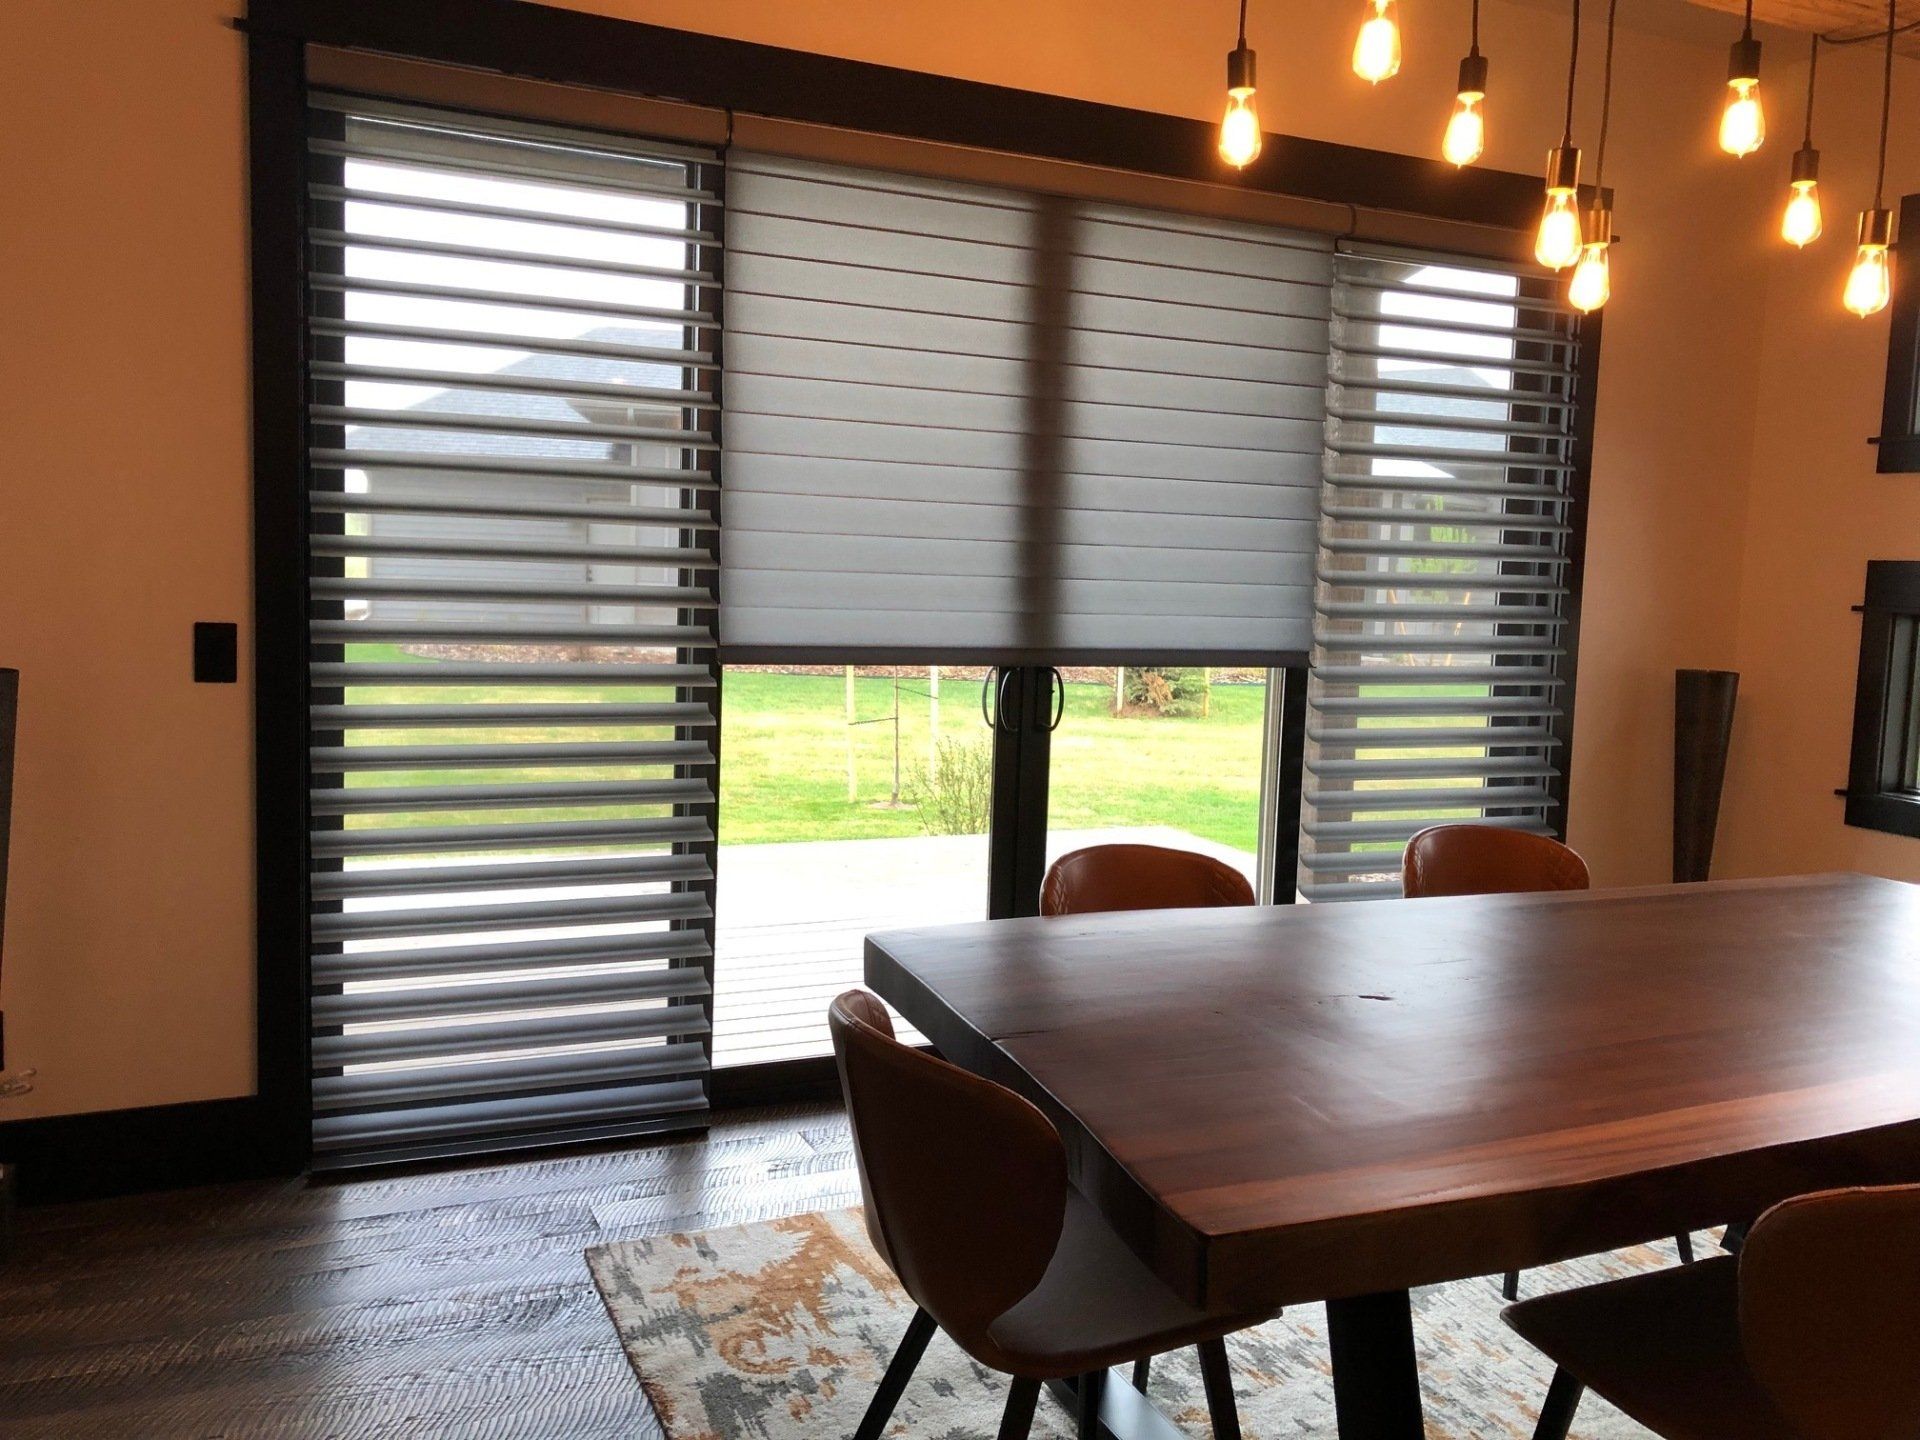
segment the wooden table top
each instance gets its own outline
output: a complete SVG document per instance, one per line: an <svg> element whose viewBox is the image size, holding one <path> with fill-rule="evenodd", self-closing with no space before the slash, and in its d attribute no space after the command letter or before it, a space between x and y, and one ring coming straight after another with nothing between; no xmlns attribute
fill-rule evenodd
<svg viewBox="0 0 1920 1440"><path fill-rule="evenodd" d="M1222 1305L1290 1304L1512 1270L1753 1215L1782 1197L1831 1185L1920 1179L1920 885L1839 875L1577 893L1027 919L874 934L867 941L867 979L949 1058L1027 1093L1061 1126L1081 1185L1142 1255L1191 1300Z"/></svg>

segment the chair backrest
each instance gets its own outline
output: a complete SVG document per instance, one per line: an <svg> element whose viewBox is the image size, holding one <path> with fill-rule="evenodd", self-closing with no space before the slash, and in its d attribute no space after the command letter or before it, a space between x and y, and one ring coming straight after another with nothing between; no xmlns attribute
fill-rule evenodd
<svg viewBox="0 0 1920 1440"><path fill-rule="evenodd" d="M1422 830L1409 841L1403 857L1403 894L1409 898L1588 889L1590 882L1588 868L1578 853L1550 837L1488 825L1464 823L1438 825Z"/></svg>
<svg viewBox="0 0 1920 1440"><path fill-rule="evenodd" d="M1041 914L1058 915L1134 910L1250 905L1256 900L1247 878L1234 868L1203 854L1151 845L1122 843L1095 846L1073 851L1057 860L1046 874L1041 891Z"/></svg>
<svg viewBox="0 0 1920 1440"><path fill-rule="evenodd" d="M1012 1091L898 1042L885 1009L873 996L856 989L840 995L830 1006L829 1023L852 1131L869 1232L909 1294L963 1349L973 1349L985 1336L988 1325L1036 1286L1052 1258L1062 1229L1068 1185L1066 1154L1057 1130L1035 1106Z"/></svg>
<svg viewBox="0 0 1920 1440"><path fill-rule="evenodd" d="M1753 1227L1740 1257L1740 1327L1749 1367L1783 1414L1807 1440L1910 1440L1920 1433L1920 1365L1914 1361L1914 1337L1920 1334L1920 1185L1832 1191L1791 1199L1767 1212Z"/></svg>

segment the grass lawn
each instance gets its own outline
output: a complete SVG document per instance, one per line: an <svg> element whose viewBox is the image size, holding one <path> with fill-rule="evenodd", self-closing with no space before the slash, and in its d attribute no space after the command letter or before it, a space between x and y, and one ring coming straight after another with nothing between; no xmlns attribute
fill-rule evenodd
<svg viewBox="0 0 1920 1440"><path fill-rule="evenodd" d="M721 838L728 844L915 836L928 832L916 802L930 767L935 715L925 672L900 680L856 678L852 727L848 726L845 677L737 671L727 675L722 729ZM1052 742L1049 823L1056 830L1167 825L1251 853L1256 849L1266 686L1215 684L1205 717L1113 716L1110 684L1068 684L1065 716ZM514 740L606 741L672 738L664 727L607 726L554 731L494 729L356 731L348 739L355 744L503 743ZM636 773L629 766L550 769L430 770L353 774L353 786L536 782L545 779L621 779ZM981 717L979 682L947 679L938 700L938 737L943 744L986 754L991 740ZM597 817L648 813L647 807L606 807L353 817L355 827ZM393 685L355 689L353 700L399 703L507 703L534 698L518 688ZM541 688L539 700L589 702L624 697L661 698L633 687L574 685ZM354 660L395 662L409 659L393 646L353 646Z"/></svg>

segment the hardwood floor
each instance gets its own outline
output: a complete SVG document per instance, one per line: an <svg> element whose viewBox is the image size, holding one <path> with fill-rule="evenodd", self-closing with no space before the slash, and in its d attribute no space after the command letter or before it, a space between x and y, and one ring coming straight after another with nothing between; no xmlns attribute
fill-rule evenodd
<svg viewBox="0 0 1920 1440"><path fill-rule="evenodd" d="M0 1436L8 1440L170 1440L174 1437L407 1437L411 1440L648 1440L661 1434L588 1277L581 1250L610 1239L723 1225L858 1202L858 1181L842 1114L813 1106L739 1113L715 1122L707 1137L402 1175L238 1185L24 1211L13 1257L0 1265Z"/></svg>

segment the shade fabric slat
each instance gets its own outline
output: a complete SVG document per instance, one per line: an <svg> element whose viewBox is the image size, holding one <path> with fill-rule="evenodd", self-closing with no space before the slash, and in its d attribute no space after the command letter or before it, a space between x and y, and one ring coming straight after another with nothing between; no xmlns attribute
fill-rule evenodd
<svg viewBox="0 0 1920 1440"><path fill-rule="evenodd" d="M1328 241L1265 228L769 156L733 154L728 172L726 527L720 636L729 654L762 660L827 649L848 659L914 650L1012 663L1037 655L1274 663L1302 657L1310 642L1309 605L1332 258Z"/></svg>
<svg viewBox="0 0 1920 1440"><path fill-rule="evenodd" d="M705 1109L711 1033L716 798L715 649L719 400L710 346L719 310L718 152L324 94L311 110L309 270L309 933L315 1161L329 1166L518 1145L544 1133L582 1135L697 1121Z"/></svg>
<svg viewBox="0 0 1920 1440"><path fill-rule="evenodd" d="M1458 258L1348 244L1336 258L1323 491L1315 575L1313 667L1309 684L1299 892L1310 901L1344 901L1399 894L1400 850L1414 833L1437 820L1470 820L1554 834L1564 779L1565 669L1568 644L1575 428L1582 329L1574 315L1533 276Z"/></svg>

